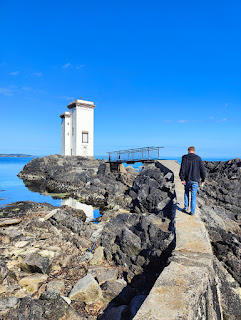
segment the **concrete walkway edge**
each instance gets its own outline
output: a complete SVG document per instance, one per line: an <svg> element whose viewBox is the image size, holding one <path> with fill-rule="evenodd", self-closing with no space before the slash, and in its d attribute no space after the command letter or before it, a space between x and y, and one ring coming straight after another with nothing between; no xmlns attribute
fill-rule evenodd
<svg viewBox="0 0 241 320"><path fill-rule="evenodd" d="M163 271L155 283L152 289L134 318L134 320L178 320L182 319L193 320L217 320L222 319L222 314L219 290L216 277L213 268L213 255L211 245L208 234L200 217L200 211L196 209L195 215L191 216L181 211L184 205L184 188L179 178L179 170L180 166L177 161L171 160L161 160L156 162L156 166L166 173L170 171L174 173L174 177L176 196L176 212L175 216L176 246L170 259L170 263Z"/></svg>

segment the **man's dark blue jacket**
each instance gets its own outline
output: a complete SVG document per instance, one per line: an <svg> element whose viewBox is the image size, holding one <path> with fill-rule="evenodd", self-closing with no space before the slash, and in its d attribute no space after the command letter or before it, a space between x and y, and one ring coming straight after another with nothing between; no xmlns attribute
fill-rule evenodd
<svg viewBox="0 0 241 320"><path fill-rule="evenodd" d="M182 158L181 166L179 174L181 181L187 181L189 180L199 182L201 177L202 182L204 182L206 175L204 166L201 158L197 155L193 153L185 154Z"/></svg>

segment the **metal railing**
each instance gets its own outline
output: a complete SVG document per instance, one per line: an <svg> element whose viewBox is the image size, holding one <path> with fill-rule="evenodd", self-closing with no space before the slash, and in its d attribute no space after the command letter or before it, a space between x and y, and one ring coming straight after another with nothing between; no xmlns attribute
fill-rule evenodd
<svg viewBox="0 0 241 320"><path fill-rule="evenodd" d="M152 146L152 147L135 148L133 149L121 150L109 152L107 152L109 157L108 156L109 162L117 162L121 163L125 162L128 163L141 162L153 160L158 160L160 157L160 149L165 147L161 146L162 147L156 147Z"/></svg>

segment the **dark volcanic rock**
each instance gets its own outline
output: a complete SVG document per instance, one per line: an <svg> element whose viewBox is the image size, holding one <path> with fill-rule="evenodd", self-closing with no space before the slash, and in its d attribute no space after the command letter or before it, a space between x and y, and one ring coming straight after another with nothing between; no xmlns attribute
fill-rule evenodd
<svg viewBox="0 0 241 320"><path fill-rule="evenodd" d="M25 259L22 260L20 266L22 270L27 272L48 273L49 271L51 266L51 262L50 261L47 257L43 257L38 254L34 253L27 255Z"/></svg>
<svg viewBox="0 0 241 320"><path fill-rule="evenodd" d="M172 211L172 200L174 199L175 195L173 179L169 174L165 175L156 165L149 165L144 168L136 178L133 183L133 186L130 191L129 194L132 199L132 210L138 213L142 213L146 212L159 214L160 213L172 219L170 215Z"/></svg>
<svg viewBox="0 0 241 320"><path fill-rule="evenodd" d="M9 272L9 269L7 267L5 262L4 261L0 261L0 285L7 276Z"/></svg>
<svg viewBox="0 0 241 320"><path fill-rule="evenodd" d="M6 319L96 319L105 310L102 316L111 319L130 317L131 312L128 305L136 295L146 296L152 287L156 279L166 264L174 245L174 234L172 228L172 215L174 192L174 185L170 174L165 176L155 164L142 170L140 179L137 178L138 174L132 167L126 168L122 165L115 168L104 160L89 159L81 157L67 157L55 155L33 160L26 165L20 175L27 183L31 183L37 190L65 194L92 204L98 204L109 209L106 215L106 220L97 225L85 222L83 212L64 207L59 208L22 202L13 207L9 206L4 213L4 217L21 217L21 223L10 230L17 236L10 239L10 233L5 235L2 243L7 261L10 270L15 270L17 278L12 280L9 276L3 280L2 291L2 298L15 295L20 298L19 302L6 313ZM61 293L67 298L76 283L76 279L82 279L93 269L103 268L116 270L115 272L100 276L97 274L93 275L99 283L105 302L111 302L107 308L101 299L87 306L81 301L72 301L71 305L78 314L70 307L66 303L56 292L46 291L53 282L63 285ZM18 267L31 272L49 272L46 277L32 275L28 276ZM139 308L140 302L137 298L133 303L133 310ZM7 288L9 284L15 286L10 293ZM133 213L128 212L132 201ZM98 259L98 251L102 252L101 259ZM120 206L126 210L118 210ZM35 276L39 282L35 284ZM25 210L18 208L22 206Z"/></svg>
<svg viewBox="0 0 241 320"><path fill-rule="evenodd" d="M230 274L241 284L240 271L241 245L241 231L238 224L241 216L241 159L235 159L224 162L204 162L207 172L207 178L204 186L199 192L199 204L202 214L202 218L205 223L212 242L214 252L217 257L224 265Z"/></svg>
<svg viewBox="0 0 241 320"><path fill-rule="evenodd" d="M124 281L117 280L115 281L106 281L101 287L103 297L106 301L110 301L118 296L126 286L126 282Z"/></svg>
<svg viewBox="0 0 241 320"><path fill-rule="evenodd" d="M118 265L124 266L125 271L127 274L127 280L131 281L135 275L140 275L146 270L150 264L152 267L152 275L156 272L160 272L165 263L165 257L159 258L167 251L171 249L173 238L173 233L168 230L169 226L169 219L161 219L153 214L146 214L142 215L134 213L131 214L127 213L125 214L120 214L116 217L111 219L105 226L102 232L102 236L99 240L101 245L105 247L105 254L110 256ZM149 287L149 283L143 283L143 287ZM144 276L143 279L148 282Z"/></svg>
<svg viewBox="0 0 241 320"><path fill-rule="evenodd" d="M52 224L57 226L63 226L67 228L81 236L84 236L88 238L90 237L91 231L88 225L84 223L81 219L77 217L72 215L64 210L63 211L61 206L61 209L57 210L57 212L49 219Z"/></svg>
<svg viewBox="0 0 241 320"><path fill-rule="evenodd" d="M241 220L241 160L238 158L224 162L211 162L205 161L204 163L207 173L207 178L204 186L199 193L200 195L208 205L213 204L217 206L220 206L226 209L226 214L230 216L230 219Z"/></svg>
<svg viewBox="0 0 241 320"><path fill-rule="evenodd" d="M20 201L16 202L6 206L7 207L0 208L0 212L3 218L4 217L13 218L26 216L28 214L34 213L34 214L46 212L54 209L55 208L53 205L46 203L38 203L30 201Z"/></svg>
<svg viewBox="0 0 241 320"><path fill-rule="evenodd" d="M16 307L19 301L20 300L16 297L8 297L10 298L5 298L1 300L0 301L0 315L2 312L2 314L6 313L9 309L14 308Z"/></svg>
<svg viewBox="0 0 241 320"><path fill-rule="evenodd" d="M223 266L223 265L218 259L214 259L214 269L217 276L219 280L219 287L222 299L222 304L224 319L233 320L237 320L241 319L240 296L240 285L231 277L230 276Z"/></svg>
<svg viewBox="0 0 241 320"><path fill-rule="evenodd" d="M241 304L237 293L240 289L241 280L240 273L241 249L241 232L240 228L241 216L241 159L236 159L225 162L204 162L207 173L207 178L204 185L199 191L199 198L198 202L201 214L201 217L205 224L209 234L214 253L218 260L214 264L215 270L220 282L222 299L222 303L224 311L225 319L240 319L240 305L237 307L236 303Z"/></svg>
<svg viewBox="0 0 241 320"><path fill-rule="evenodd" d="M83 210L79 209L74 209L69 206L65 205L62 205L61 207L61 211L63 211L67 214L70 215L78 217L76 218L83 220L81 221L86 221L86 216Z"/></svg>
<svg viewBox="0 0 241 320"><path fill-rule="evenodd" d="M105 162L107 160L98 160L91 158L87 158L79 156L70 156L52 155L46 157L34 159L27 164L19 174L19 177L23 179L27 187L35 191L46 191L52 193L68 193L74 197L94 205L107 205L111 206L118 205L127 207L130 201L129 197L124 195L128 188L132 183L137 174L134 170L122 168L122 164L117 171L111 169L110 164Z"/></svg>
<svg viewBox="0 0 241 320"><path fill-rule="evenodd" d="M88 318L77 314L74 309L65 302L58 293L51 291L47 291L42 294L39 299L31 299L30 297L26 297L21 299L18 305L15 309L11 309L5 316L4 319L8 320L26 320L24 319L33 320L51 320L70 319L83 320Z"/></svg>

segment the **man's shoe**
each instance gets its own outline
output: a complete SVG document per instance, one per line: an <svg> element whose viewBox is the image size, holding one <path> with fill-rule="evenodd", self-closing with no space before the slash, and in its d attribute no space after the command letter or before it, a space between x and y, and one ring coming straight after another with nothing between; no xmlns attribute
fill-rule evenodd
<svg viewBox="0 0 241 320"><path fill-rule="evenodd" d="M188 208L186 207L184 207L182 211L185 213L188 213Z"/></svg>

